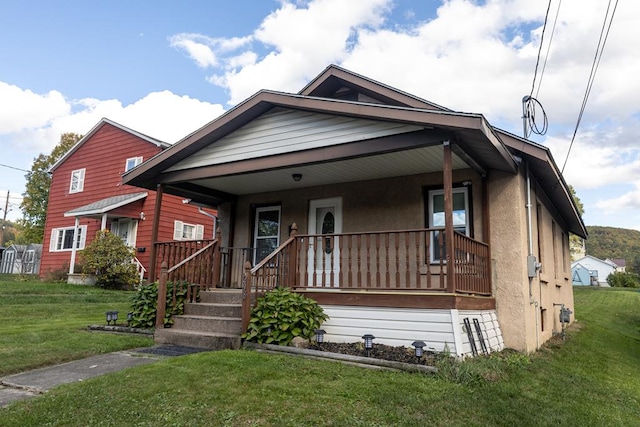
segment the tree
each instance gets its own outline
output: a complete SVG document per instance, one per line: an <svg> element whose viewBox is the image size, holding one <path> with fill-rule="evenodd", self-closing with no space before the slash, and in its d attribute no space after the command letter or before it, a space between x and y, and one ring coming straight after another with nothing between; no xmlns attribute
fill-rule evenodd
<svg viewBox="0 0 640 427"><path fill-rule="evenodd" d="M65 133L61 135L60 141L53 149L49 155L41 154L35 158L30 171L25 176L27 182L26 187L20 207L24 217L20 221L23 228L23 240L33 243L42 243L44 235L44 230L51 180L51 178L48 172L51 167L80 140L83 136L73 133Z"/></svg>
<svg viewBox="0 0 640 427"><path fill-rule="evenodd" d="M569 241L571 256L571 260L573 261L579 258L584 255L584 240L578 236L571 233L569 237ZM572 185L568 185L568 188L581 218L584 214L584 206L583 204L577 195L575 190Z"/></svg>

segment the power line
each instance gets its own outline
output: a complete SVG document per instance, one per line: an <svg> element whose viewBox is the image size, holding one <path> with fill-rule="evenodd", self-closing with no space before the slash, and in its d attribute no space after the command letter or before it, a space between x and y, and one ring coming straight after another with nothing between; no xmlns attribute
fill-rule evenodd
<svg viewBox="0 0 640 427"><path fill-rule="evenodd" d="M537 98L541 87L544 74L550 51L557 22L559 16L560 8L563 0L559 0L553 25L551 32L549 41L546 54L541 73L539 82L538 87L536 91L536 96ZM551 2L550 0L549 6L550 8ZM541 45L542 47L542 40Z"/></svg>
<svg viewBox="0 0 640 427"><path fill-rule="evenodd" d="M24 172L29 172L31 171L27 170L11 166L3 164L0 163L0 166Z"/></svg>
<svg viewBox="0 0 640 427"><path fill-rule="evenodd" d="M537 74L540 61L541 54L544 38L549 12L551 5L551 0L549 2L546 13L539 47L534 74L532 85L529 97L531 98L533 94L537 77Z"/></svg>
<svg viewBox="0 0 640 427"><path fill-rule="evenodd" d="M590 73L587 84L584 97L570 144L561 172L563 173L567 163L580 123L582 119L593 84L606 43L617 8L618 0L616 0L613 10L609 19L609 11L611 7L611 0L609 0L602 27ZM609 21L607 26L607 20Z"/></svg>

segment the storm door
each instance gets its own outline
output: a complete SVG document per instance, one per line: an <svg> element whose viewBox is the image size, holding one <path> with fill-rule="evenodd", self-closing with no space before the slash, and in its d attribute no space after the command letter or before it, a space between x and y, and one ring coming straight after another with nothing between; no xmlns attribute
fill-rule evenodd
<svg viewBox="0 0 640 427"><path fill-rule="evenodd" d="M308 276L309 286L326 287L339 287L340 257L340 237L334 235L342 233L342 199L338 198L311 200L309 211L309 227L308 234L316 236L310 239L308 255Z"/></svg>

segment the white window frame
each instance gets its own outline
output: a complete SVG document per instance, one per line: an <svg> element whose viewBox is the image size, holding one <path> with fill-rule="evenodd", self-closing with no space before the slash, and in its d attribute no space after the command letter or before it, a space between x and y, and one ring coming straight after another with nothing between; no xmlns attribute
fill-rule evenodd
<svg viewBox="0 0 640 427"><path fill-rule="evenodd" d="M203 240L204 232L204 225L200 224L194 224L186 223L175 219L174 224L174 232L173 239L178 241L199 240Z"/></svg>
<svg viewBox="0 0 640 427"><path fill-rule="evenodd" d="M49 251L52 252L69 252L73 250L73 247L65 248L63 247L66 233L75 233L75 226L69 227L52 228L51 237ZM85 249L87 229L87 225L82 225L78 227L79 232L79 236L73 239L76 245L76 250L80 250Z"/></svg>
<svg viewBox="0 0 640 427"><path fill-rule="evenodd" d="M132 169L142 163L143 159L142 155L137 157L135 157L127 158L125 162L125 172L126 172Z"/></svg>
<svg viewBox="0 0 640 427"><path fill-rule="evenodd" d="M469 194L468 187L464 186L465 187L454 187L452 190L452 196L461 192L464 196L465 225L456 224L455 211L454 214L454 231L462 232L464 228L464 233L466 236L470 236L471 224L472 218L471 218ZM444 227L444 221L442 225L434 225L434 196L444 196L444 189L428 190L428 229ZM436 263L441 261L435 258L435 250L432 248L436 248L438 244L436 232L431 232L431 238L430 263Z"/></svg>
<svg viewBox="0 0 640 427"><path fill-rule="evenodd" d="M71 172L71 176L69 189L69 193L78 193L83 191L85 178L86 168L74 170Z"/></svg>
<svg viewBox="0 0 640 427"><path fill-rule="evenodd" d="M279 247L280 243L281 221L281 206L277 205L270 206L258 207L255 210L254 228L253 237L253 260L254 266L263 259L258 259L258 240L272 239L275 238L276 240L276 247ZM259 224L259 217L261 212L268 212L270 211L277 211L278 215L278 229L276 235L258 236Z"/></svg>

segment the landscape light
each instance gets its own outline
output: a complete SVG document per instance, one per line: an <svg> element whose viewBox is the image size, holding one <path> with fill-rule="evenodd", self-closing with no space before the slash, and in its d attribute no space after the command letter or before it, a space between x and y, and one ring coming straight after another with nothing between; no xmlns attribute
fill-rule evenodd
<svg viewBox="0 0 640 427"><path fill-rule="evenodd" d="M366 352L368 358L370 356L370 352L373 347L373 339L375 339L375 337L371 334L365 334L362 338L364 341L364 345Z"/></svg>

